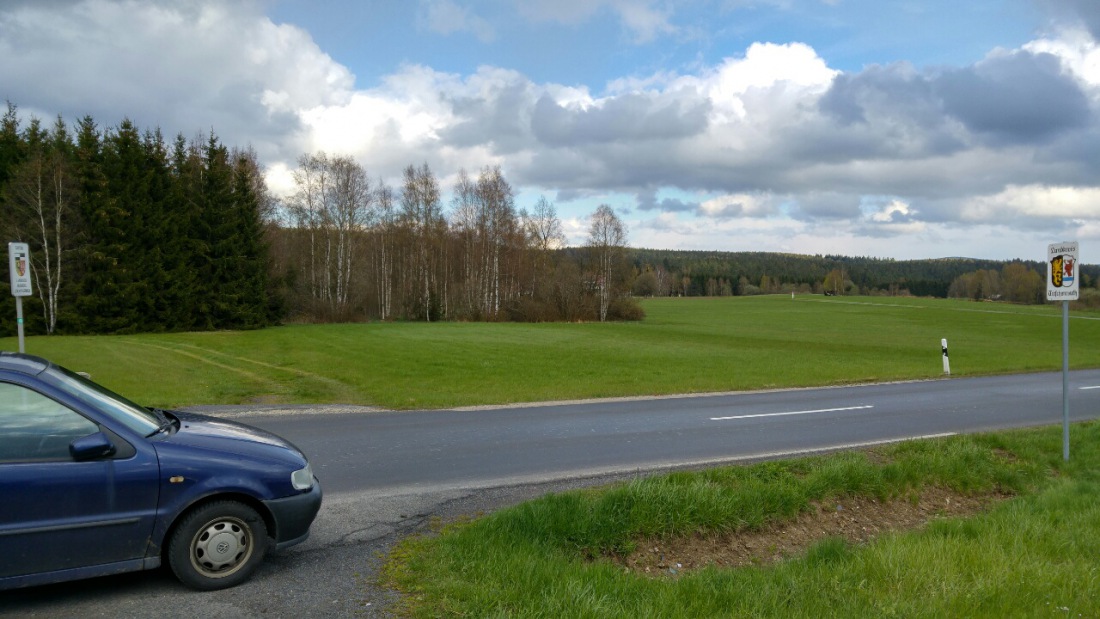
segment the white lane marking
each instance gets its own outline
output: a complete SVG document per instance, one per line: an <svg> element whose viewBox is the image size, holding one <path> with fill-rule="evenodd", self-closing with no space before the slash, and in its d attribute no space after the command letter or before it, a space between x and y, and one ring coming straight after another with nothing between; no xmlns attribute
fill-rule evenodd
<svg viewBox="0 0 1100 619"><path fill-rule="evenodd" d="M1088 386L1086 387L1081 387L1078 389L1083 390L1091 390L1100 389L1100 386Z"/></svg>
<svg viewBox="0 0 1100 619"><path fill-rule="evenodd" d="M711 421L718 421L742 419L752 418L782 416L800 415L820 413L870 409L875 407L872 405L859 406L803 411L757 414L733 416L721 417L712 417Z"/></svg>

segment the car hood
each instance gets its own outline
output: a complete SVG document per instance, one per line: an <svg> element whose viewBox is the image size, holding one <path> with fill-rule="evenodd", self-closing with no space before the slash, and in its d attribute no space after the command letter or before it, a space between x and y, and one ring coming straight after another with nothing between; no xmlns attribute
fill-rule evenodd
<svg viewBox="0 0 1100 619"><path fill-rule="evenodd" d="M247 425L194 413L170 410L169 414L180 420L179 430L163 438L165 443L202 449L209 449L249 456L290 462L299 460L304 463L306 458L299 449L288 441L272 433Z"/></svg>

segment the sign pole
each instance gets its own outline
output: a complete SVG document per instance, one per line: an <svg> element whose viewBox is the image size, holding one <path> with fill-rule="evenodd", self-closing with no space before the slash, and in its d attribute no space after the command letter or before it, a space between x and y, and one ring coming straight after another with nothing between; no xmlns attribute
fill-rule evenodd
<svg viewBox="0 0 1100 619"><path fill-rule="evenodd" d="M19 353L25 353L24 325L23 312L22 297L17 295L16 299L17 317L18 343Z"/></svg>
<svg viewBox="0 0 1100 619"><path fill-rule="evenodd" d="M1069 369L1069 301L1063 301L1063 327L1062 331L1063 349L1063 373L1062 379L1063 399L1063 455L1064 461L1069 462L1069 387L1068 383Z"/></svg>

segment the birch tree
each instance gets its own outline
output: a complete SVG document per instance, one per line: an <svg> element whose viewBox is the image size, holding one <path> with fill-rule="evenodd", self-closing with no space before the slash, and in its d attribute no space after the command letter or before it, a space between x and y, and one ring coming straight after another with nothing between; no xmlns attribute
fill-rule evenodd
<svg viewBox="0 0 1100 619"><path fill-rule="evenodd" d="M566 239L561 222L557 215L556 206L541 195L529 214L526 210L522 212L523 225L533 249L539 252L547 253L565 246Z"/></svg>
<svg viewBox="0 0 1100 619"><path fill-rule="evenodd" d="M511 278L506 271L507 266L515 261L509 261L508 250L514 246L514 241L518 227L514 202L514 193L510 185L504 178L500 167L485 168L479 176L477 187L478 200L480 205L483 246L483 268L485 275L482 296L482 310L494 318L500 311L502 299L508 298Z"/></svg>
<svg viewBox="0 0 1100 619"><path fill-rule="evenodd" d="M614 277L617 264L622 258L627 238L625 226L609 205L601 204L592 216L589 230L588 247L593 259L596 273L596 286L599 297L599 315L601 322L606 321L608 310L617 282Z"/></svg>
<svg viewBox="0 0 1100 619"><path fill-rule="evenodd" d="M553 252L565 246L566 240L562 224L557 215L555 205L541 196L529 213L526 209L520 211L520 218L527 245L533 255L530 277L530 292L534 297L539 295L539 283L551 279L553 267L552 260Z"/></svg>
<svg viewBox="0 0 1100 619"><path fill-rule="evenodd" d="M308 268L312 298L334 313L344 313L351 301L352 279L356 270L355 237L364 230L375 195L365 171L357 162L346 156L330 157L323 152L315 155L304 155L299 158L299 167L293 174L296 190L287 204L299 228L304 231L308 244Z"/></svg>
<svg viewBox="0 0 1100 619"><path fill-rule="evenodd" d="M430 322L433 314L441 312L441 298L436 270L442 261L442 237L445 225L440 200L439 184L425 162L420 168L410 165L403 171L404 182L401 200L401 222L410 236L412 247L410 252L412 276L410 294L413 311Z"/></svg>
<svg viewBox="0 0 1100 619"><path fill-rule="evenodd" d="M394 259L396 252L396 239L397 215L395 211L393 190L380 179L376 187L375 203L376 207L375 228L377 242L374 245L376 290L377 288L379 318L386 321L392 316L393 304Z"/></svg>
<svg viewBox="0 0 1100 619"><path fill-rule="evenodd" d="M482 288L482 271L480 267L479 218L479 206L476 185L470 178L465 169L460 169L453 191L451 222L460 254L461 298L465 310L475 314L479 307L479 294Z"/></svg>
<svg viewBox="0 0 1100 619"><path fill-rule="evenodd" d="M317 155L302 155L298 161L298 167L292 175L295 186L295 191L288 201L288 208L297 227L304 232L307 240L308 264L307 270L309 278L311 299L321 298L322 278L318 263L318 238L325 226L324 197L327 191L328 177L327 156L322 152Z"/></svg>
<svg viewBox="0 0 1100 619"><path fill-rule="evenodd" d="M334 307L346 308L350 301L351 283L356 261L354 237L362 231L366 224L369 211L375 197L364 169L349 157L337 157L332 162L330 193L325 201L330 213L335 243L326 253L328 268L335 273L330 298Z"/></svg>
<svg viewBox="0 0 1100 619"><path fill-rule="evenodd" d="M63 120L59 117L49 135L34 118L24 135L30 155L15 171L8 189L8 200L17 214L16 229L29 240L32 247L32 270L36 283L36 291L43 305L43 315L47 334L53 334L57 327L60 294L64 271L63 264L78 195L72 166L73 146Z"/></svg>

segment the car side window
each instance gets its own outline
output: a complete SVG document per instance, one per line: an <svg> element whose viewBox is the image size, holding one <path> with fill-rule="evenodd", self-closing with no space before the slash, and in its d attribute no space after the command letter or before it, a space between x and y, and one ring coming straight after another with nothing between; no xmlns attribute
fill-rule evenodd
<svg viewBox="0 0 1100 619"><path fill-rule="evenodd" d="M0 382L0 462L19 462L70 459L69 445L72 440L97 432L98 425L65 406L31 389L18 385Z"/></svg>

